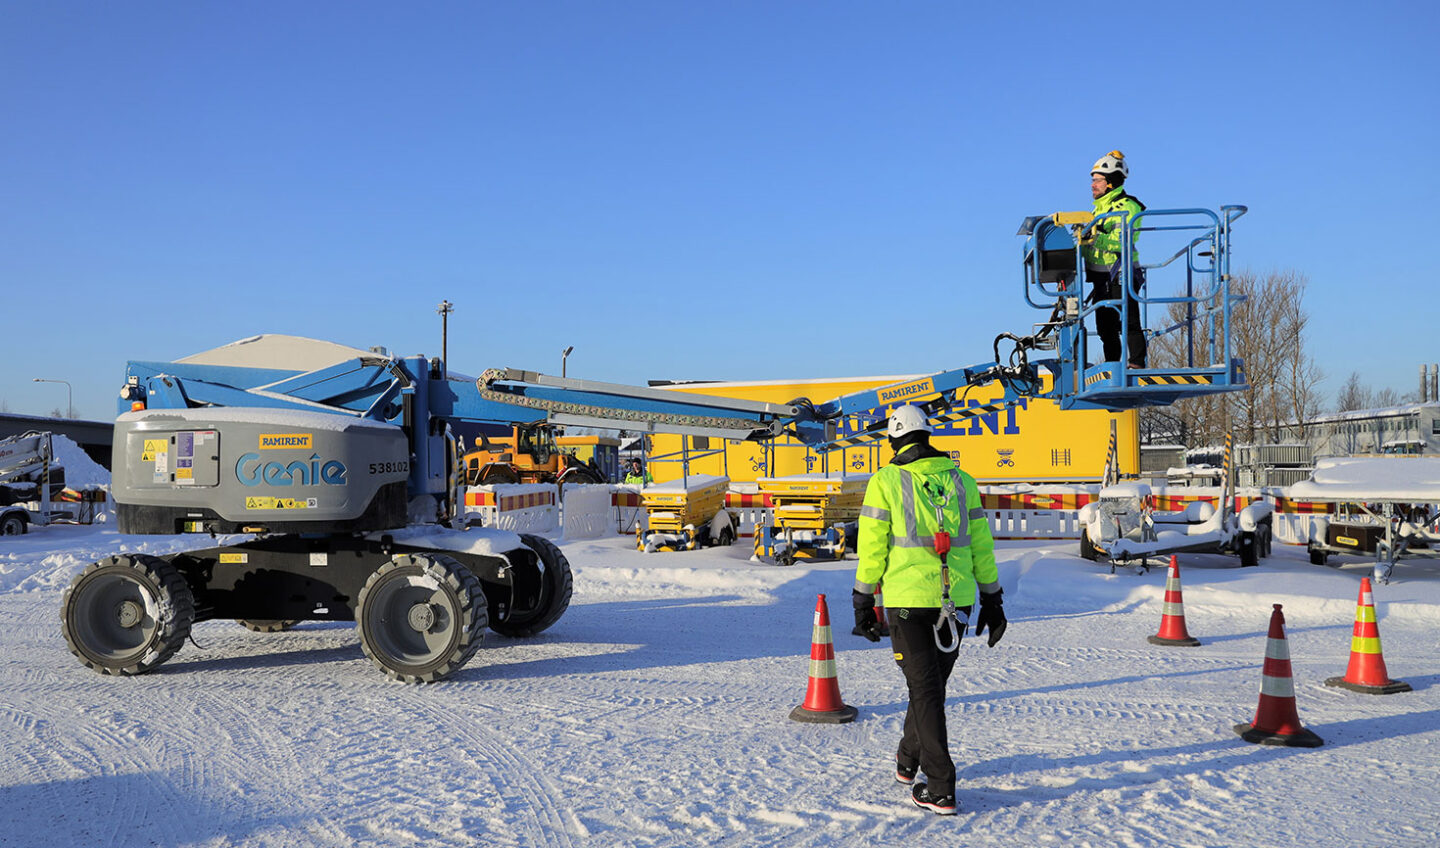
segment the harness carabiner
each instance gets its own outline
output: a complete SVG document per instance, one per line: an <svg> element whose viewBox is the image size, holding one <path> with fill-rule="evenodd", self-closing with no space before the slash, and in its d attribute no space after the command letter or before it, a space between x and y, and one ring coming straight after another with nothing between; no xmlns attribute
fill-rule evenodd
<svg viewBox="0 0 1440 848"><path fill-rule="evenodd" d="M934 628L934 639L936 647L944 653L951 653L957 651L963 635L968 629L968 613L964 617L963 624L960 620L960 612L953 602L947 596L943 603L939 619Z"/></svg>
<svg viewBox="0 0 1440 848"><path fill-rule="evenodd" d="M949 500L942 487L938 493L932 490L928 484L921 484L935 509L937 529L934 539L935 550L941 561L942 606L939 618L934 626L933 636L936 647L945 654L957 651L964 633L968 627L968 614L963 624L958 622L958 610L950 597L950 583L948 569L948 553L950 549L950 534L945 530L944 509Z"/></svg>

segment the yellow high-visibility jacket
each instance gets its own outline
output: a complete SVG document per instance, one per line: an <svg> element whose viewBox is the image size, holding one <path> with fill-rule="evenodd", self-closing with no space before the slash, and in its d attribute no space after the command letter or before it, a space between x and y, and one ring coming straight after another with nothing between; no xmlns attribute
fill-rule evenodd
<svg viewBox="0 0 1440 848"><path fill-rule="evenodd" d="M929 456L906 463L903 450L898 460L875 473L868 484L859 519L858 565L855 590L872 595L881 583L884 607L939 608L942 604L941 562L933 544L938 525L935 503L942 502L944 529L951 534L951 549L947 556L951 598L958 607L973 604L977 587L986 595L1000 590L993 539L975 480L946 456Z"/></svg>
<svg viewBox="0 0 1440 848"><path fill-rule="evenodd" d="M1091 230L1091 240L1081 245L1087 269L1093 271L1106 271L1122 259L1124 223L1134 224L1136 215L1145 209L1145 205L1126 193L1123 186L1114 188L1094 200L1094 213L1096 217L1106 213L1124 211L1125 215L1104 219ZM1132 263L1140 262L1137 246L1139 234L1132 230Z"/></svg>

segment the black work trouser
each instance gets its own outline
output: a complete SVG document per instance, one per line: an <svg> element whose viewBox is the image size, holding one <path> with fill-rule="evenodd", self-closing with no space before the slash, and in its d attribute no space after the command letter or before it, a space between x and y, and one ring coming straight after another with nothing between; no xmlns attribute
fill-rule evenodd
<svg viewBox="0 0 1440 848"><path fill-rule="evenodd" d="M935 627L940 615L939 608L900 608L887 610L896 660L906 679L909 697L903 733L897 753L897 764L907 767L918 766L927 778L929 791L936 796L954 795L955 767L949 752L945 712L945 689L959 651L943 652L935 644ZM963 611L967 617L970 610L967 606Z"/></svg>
<svg viewBox="0 0 1440 848"><path fill-rule="evenodd" d="M1125 352L1120 341L1122 323L1117 307L1102 307L1096 310L1096 329L1102 343L1104 362L1119 362ZM1142 365L1146 364L1148 344L1144 334L1139 302L1133 296L1126 301L1128 325L1126 336L1128 351L1128 362ZM1087 277L1093 284L1091 302L1106 300L1119 300L1122 295L1122 286L1117 274L1101 271L1087 271ZM1132 294L1138 294L1144 283L1144 270L1137 269L1132 280Z"/></svg>

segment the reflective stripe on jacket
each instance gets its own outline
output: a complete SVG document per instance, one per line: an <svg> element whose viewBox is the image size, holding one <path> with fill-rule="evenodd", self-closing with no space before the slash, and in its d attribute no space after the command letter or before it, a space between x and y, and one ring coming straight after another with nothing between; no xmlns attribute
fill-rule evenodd
<svg viewBox="0 0 1440 848"><path fill-rule="evenodd" d="M974 478L959 469L948 457L930 456L905 464L892 463L879 470L869 481L859 519L858 564L855 589L872 594L880 583L885 607L940 607L942 602L940 559L933 546L937 528L936 501L943 498L944 527L951 535L951 549L948 554L951 599L959 606L972 604L977 587L986 594L999 590L993 538Z"/></svg>
<svg viewBox="0 0 1440 848"><path fill-rule="evenodd" d="M1096 224L1090 233L1092 239L1084 244L1084 256L1087 269L1094 271L1102 270L1107 271L1121 259L1124 222L1134 223L1135 216L1146 208L1138 200L1126 194L1123 187L1114 188L1094 200L1094 213L1097 218L1105 213L1123 211L1128 214L1105 219ZM1132 231L1132 262L1138 263L1138 251L1133 248L1138 239L1138 232Z"/></svg>

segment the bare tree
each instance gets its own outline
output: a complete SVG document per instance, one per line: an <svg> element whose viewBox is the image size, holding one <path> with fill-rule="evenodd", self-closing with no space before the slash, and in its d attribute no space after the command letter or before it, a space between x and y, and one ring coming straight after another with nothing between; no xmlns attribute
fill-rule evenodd
<svg viewBox="0 0 1440 848"><path fill-rule="evenodd" d="M1386 386L1380 389L1373 394L1372 403L1372 408L1380 408L1397 406L1404 402L1404 398L1395 388Z"/></svg>
<svg viewBox="0 0 1440 848"><path fill-rule="evenodd" d="M50 413L49 417L54 418L61 419L66 417L66 413L62 408L56 407Z"/></svg>
<svg viewBox="0 0 1440 848"><path fill-rule="evenodd" d="M1177 417L1185 445L1192 447L1220 443L1228 429L1238 442L1281 441L1292 424L1307 421L1320 411L1321 399L1317 386L1323 374L1304 348L1308 316L1303 304L1307 279L1293 270L1258 276L1247 271L1231 276L1230 292L1245 298L1231 308L1230 355L1242 359L1250 390L1201 396L1181 401L1168 411L1146 411L1141 416L1163 425L1163 415ZM1217 297L1214 303L1197 305L1188 315L1189 304L1170 303L1164 328L1151 344L1150 357L1155 368L1218 364L1223 356L1217 332L1221 314Z"/></svg>
<svg viewBox="0 0 1440 848"><path fill-rule="evenodd" d="M1370 399L1370 388L1361 380L1359 371L1350 371L1350 377L1345 380L1345 385L1341 386L1339 394L1335 395L1335 412L1348 412L1353 409L1369 409L1374 405Z"/></svg>

